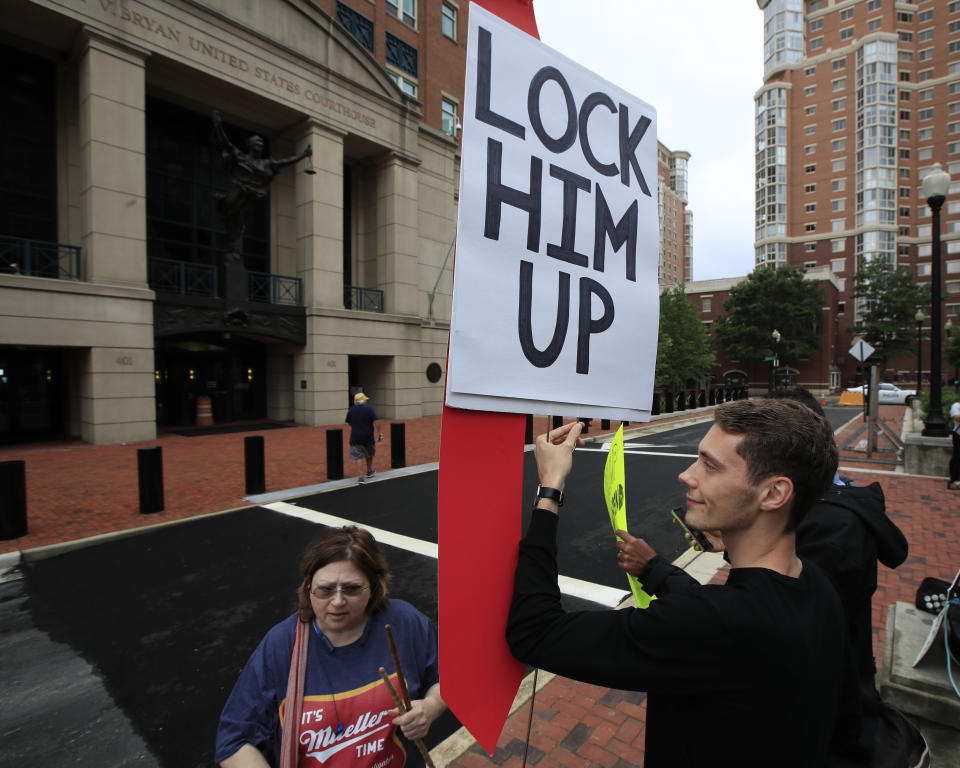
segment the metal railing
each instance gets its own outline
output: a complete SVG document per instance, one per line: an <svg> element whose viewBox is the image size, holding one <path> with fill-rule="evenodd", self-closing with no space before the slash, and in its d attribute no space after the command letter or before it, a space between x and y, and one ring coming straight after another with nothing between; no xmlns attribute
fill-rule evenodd
<svg viewBox="0 0 960 768"><path fill-rule="evenodd" d="M216 266L161 258L150 258L149 263L149 284L152 289L159 292L193 296L217 297L218 274Z"/></svg>
<svg viewBox="0 0 960 768"><path fill-rule="evenodd" d="M47 278L80 280L80 247L59 243L0 235L0 273L15 274Z"/></svg>
<svg viewBox="0 0 960 768"><path fill-rule="evenodd" d="M248 271L248 300L252 302L266 303L277 305L302 306L302 282L300 278Z"/></svg>
<svg viewBox="0 0 960 768"><path fill-rule="evenodd" d="M357 286L344 286L344 307L347 309L384 313L384 294L383 290L365 288Z"/></svg>

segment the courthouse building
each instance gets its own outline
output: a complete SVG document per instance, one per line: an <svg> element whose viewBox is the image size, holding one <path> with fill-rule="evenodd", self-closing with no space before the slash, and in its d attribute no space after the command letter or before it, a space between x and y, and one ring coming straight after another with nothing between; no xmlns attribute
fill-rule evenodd
<svg viewBox="0 0 960 768"><path fill-rule="evenodd" d="M839 287L837 319L841 335L836 344L844 385L853 383L857 362L846 354L858 309L853 298L853 277L860 259L884 259L911 272L920 284L932 279L931 212L920 194L921 181L936 161L954 178L942 212L943 253L944 319L956 327L960 313L960 117L960 0L757 0L764 15L764 83L755 96L756 142L756 266L792 265L831 270ZM915 358L894 363L894 374L915 381Z"/></svg>
<svg viewBox="0 0 960 768"><path fill-rule="evenodd" d="M3 111L0 180L0 441L76 436L95 444L153 439L158 427L193 424L199 397L219 422L267 418L313 425L341 422L353 392L362 388L385 418L415 418L441 409L451 298L459 165L458 136L465 56L466 8L451 0L167 0L6 0L0 24ZM230 176L213 139L213 111L221 113L227 139L244 153L251 133L264 137L267 158L293 158L311 144L314 154L282 169L247 219L242 255L233 264L224 259L226 235L214 194L230 191Z"/></svg>

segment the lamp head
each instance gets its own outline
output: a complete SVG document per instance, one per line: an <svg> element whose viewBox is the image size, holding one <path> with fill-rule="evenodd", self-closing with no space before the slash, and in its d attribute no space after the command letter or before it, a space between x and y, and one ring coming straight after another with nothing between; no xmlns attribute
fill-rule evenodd
<svg viewBox="0 0 960 768"><path fill-rule="evenodd" d="M945 197L949 190L951 179L949 174L942 169L941 165L938 161L932 167L929 173L922 179L921 186L921 196L928 200L934 197Z"/></svg>
<svg viewBox="0 0 960 768"><path fill-rule="evenodd" d="M917 323L921 323L927 318L921 309L917 309L915 316L915 320Z"/></svg>
<svg viewBox="0 0 960 768"><path fill-rule="evenodd" d="M781 338L781 334L778 330L774 329L771 335L771 336L775 342L779 342Z"/></svg>

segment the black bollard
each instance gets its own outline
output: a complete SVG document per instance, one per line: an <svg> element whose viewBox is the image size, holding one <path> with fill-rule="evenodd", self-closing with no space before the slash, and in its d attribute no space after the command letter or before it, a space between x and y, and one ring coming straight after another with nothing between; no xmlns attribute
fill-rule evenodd
<svg viewBox="0 0 960 768"><path fill-rule="evenodd" d="M552 428L557 429L563 426L563 416L552 416Z"/></svg>
<svg viewBox="0 0 960 768"><path fill-rule="evenodd" d="M530 413L526 415L525 436L525 444L531 444L534 442L533 433L533 417Z"/></svg>
<svg viewBox="0 0 960 768"><path fill-rule="evenodd" d="M695 409L697 406L697 396L695 391L691 391L689 395L688 406L689 409Z"/></svg>
<svg viewBox="0 0 960 768"><path fill-rule="evenodd" d="M245 477L246 494L261 494L265 492L265 460L264 437L260 435L244 437Z"/></svg>
<svg viewBox="0 0 960 768"><path fill-rule="evenodd" d="M686 396L682 391L677 393L676 399L675 410L678 411L682 411L686 410Z"/></svg>
<svg viewBox="0 0 960 768"><path fill-rule="evenodd" d="M27 534L25 464L22 460L0 462L0 540L16 539Z"/></svg>
<svg viewBox="0 0 960 768"><path fill-rule="evenodd" d="M164 508L164 498L162 460L162 447L158 447L138 449L137 455L140 514L148 514L162 512Z"/></svg>
<svg viewBox="0 0 960 768"><path fill-rule="evenodd" d="M326 429L327 469L327 480L334 480L342 479L344 476L343 459L343 434L341 429Z"/></svg>
<svg viewBox="0 0 960 768"><path fill-rule="evenodd" d="M390 426L391 452L391 468L402 468L406 466L405 457L405 423L399 422L392 422Z"/></svg>
<svg viewBox="0 0 960 768"><path fill-rule="evenodd" d="M659 415L661 412L660 396L656 393L653 394L651 409L651 415Z"/></svg>
<svg viewBox="0 0 960 768"><path fill-rule="evenodd" d="M609 431L610 429L610 420L608 419L601 419L601 430L605 431Z"/></svg>
<svg viewBox="0 0 960 768"><path fill-rule="evenodd" d="M665 395L665 405L664 412L669 414L674 412L674 402L673 393L668 391Z"/></svg>
<svg viewBox="0 0 960 768"><path fill-rule="evenodd" d="M698 407L706 407L706 394L705 390L700 390L698 400Z"/></svg>

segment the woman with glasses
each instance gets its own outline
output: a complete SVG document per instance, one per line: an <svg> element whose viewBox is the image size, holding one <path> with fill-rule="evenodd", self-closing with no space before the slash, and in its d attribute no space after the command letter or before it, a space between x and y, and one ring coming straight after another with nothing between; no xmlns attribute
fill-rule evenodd
<svg viewBox="0 0 960 768"><path fill-rule="evenodd" d="M224 768L269 767L263 749L280 768L355 766L402 768L425 765L413 741L424 737L433 721L445 710L438 684L437 633L428 619L407 602L388 598L389 571L372 534L355 526L329 529L308 548L302 560L297 612L271 629L250 657L224 707L218 727L215 758ZM410 711L400 715L378 671L383 666L399 690L385 626L391 627L411 701ZM299 730L289 733L285 726L299 708Z"/></svg>

